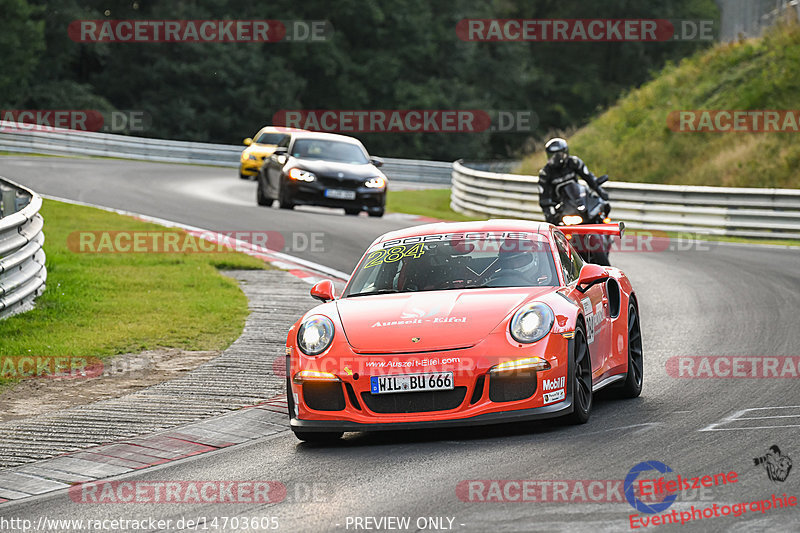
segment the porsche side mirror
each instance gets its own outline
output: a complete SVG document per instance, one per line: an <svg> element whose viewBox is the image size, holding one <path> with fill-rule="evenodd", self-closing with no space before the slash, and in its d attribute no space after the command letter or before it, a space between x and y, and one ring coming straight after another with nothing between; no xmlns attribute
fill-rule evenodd
<svg viewBox="0 0 800 533"><path fill-rule="evenodd" d="M243 144L247 146L249 146L253 143L253 139L248 137L243 140Z"/></svg>
<svg viewBox="0 0 800 533"><path fill-rule="evenodd" d="M330 301L334 299L334 286L331 280L324 280L319 282L312 287L310 291L311 296L315 299L325 302Z"/></svg>
<svg viewBox="0 0 800 533"><path fill-rule="evenodd" d="M375 166L376 167L380 167L384 165L384 161L381 157L372 156L370 160L371 164Z"/></svg>
<svg viewBox="0 0 800 533"><path fill-rule="evenodd" d="M604 266L587 263L581 269L577 285L579 291L584 292L594 285L606 280L610 277Z"/></svg>

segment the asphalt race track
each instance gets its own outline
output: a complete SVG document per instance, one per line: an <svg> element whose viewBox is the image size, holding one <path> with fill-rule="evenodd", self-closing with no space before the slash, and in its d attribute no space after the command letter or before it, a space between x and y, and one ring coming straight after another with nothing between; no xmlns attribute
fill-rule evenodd
<svg viewBox="0 0 800 533"><path fill-rule="evenodd" d="M798 467L782 482L769 480L764 468L753 463L774 445L796 462L800 460L800 391L796 375L792 378L677 379L666 374L666 361L674 356L799 356L800 348L800 249L695 243L690 250L612 254L611 260L631 277L640 302L645 352L645 386L640 399L616 400L607 393L598 395L590 422L577 428L554 422L455 430L350 434L335 447L300 444L290 432L124 476L128 480L275 480L287 486L286 501L273 504L76 504L62 491L1 506L0 516L38 520L40 516L93 519L145 518L172 519L171 531L180 529L176 521L233 517L276 517L280 531L397 531L387 517L409 517L409 530L498 531L626 531L634 510L625 500L620 483L610 492L609 501L584 501L574 495L571 480L600 481L622 481L634 465L646 460L663 462L684 478L736 471L739 482L702 491L686 491L669 511L770 499L771 494L797 496L800 483ZM372 218L346 216L337 210L259 208L254 200L255 183L238 180L234 169L109 160L6 156L0 160L0 174L45 194L132 211L214 230L265 230L285 232L323 232L324 251L286 250L294 255L349 273L367 245L380 233L409 224L401 217ZM647 531L800 531L798 506L710 519L692 524L649 527ZM491 501L462 501L490 496L489 483L475 485L475 493L456 490L466 480L538 480L551 489L559 482L569 483L568 502L551 490L544 498L557 501L496 501L520 495L515 490Z"/></svg>

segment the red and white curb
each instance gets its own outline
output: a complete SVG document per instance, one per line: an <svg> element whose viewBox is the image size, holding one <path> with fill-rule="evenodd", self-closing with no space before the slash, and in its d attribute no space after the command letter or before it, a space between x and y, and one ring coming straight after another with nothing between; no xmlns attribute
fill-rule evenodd
<svg viewBox="0 0 800 533"><path fill-rule="evenodd" d="M0 472L0 504L68 488L74 484L92 482L106 477L116 476L210 452L256 439L288 431L288 411L285 393L259 404L197 422L156 433L73 452Z"/></svg>

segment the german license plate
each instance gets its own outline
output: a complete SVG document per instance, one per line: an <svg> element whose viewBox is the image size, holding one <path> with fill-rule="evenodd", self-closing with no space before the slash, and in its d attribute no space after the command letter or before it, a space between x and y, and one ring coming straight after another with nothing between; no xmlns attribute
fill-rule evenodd
<svg viewBox="0 0 800 533"><path fill-rule="evenodd" d="M325 196L329 198L335 199L348 200L354 200L356 197L356 192L349 190L327 189L325 192Z"/></svg>
<svg viewBox="0 0 800 533"><path fill-rule="evenodd" d="M443 372L439 373L411 374L382 376L371 376L371 393L376 394L410 392L429 391L450 390L454 389L454 385L453 372Z"/></svg>

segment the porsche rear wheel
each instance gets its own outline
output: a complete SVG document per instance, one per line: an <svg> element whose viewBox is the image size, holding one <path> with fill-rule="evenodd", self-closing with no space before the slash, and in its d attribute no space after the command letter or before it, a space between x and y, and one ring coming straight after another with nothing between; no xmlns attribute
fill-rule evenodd
<svg viewBox="0 0 800 533"><path fill-rule="evenodd" d="M567 417L570 422L574 424L582 424L587 422L590 416L593 402L592 385L591 359L583 325L579 323L575 330L573 360L573 412Z"/></svg>
<svg viewBox="0 0 800 533"><path fill-rule="evenodd" d="M300 440L307 442L318 443L328 443L333 442L341 438L344 432L312 432L294 431L295 436Z"/></svg>
<svg viewBox="0 0 800 533"><path fill-rule="evenodd" d="M643 382L643 353L640 323L635 302L629 302L628 319L628 368L626 379L621 388L621 396L628 398L634 398L639 396L642 390Z"/></svg>

